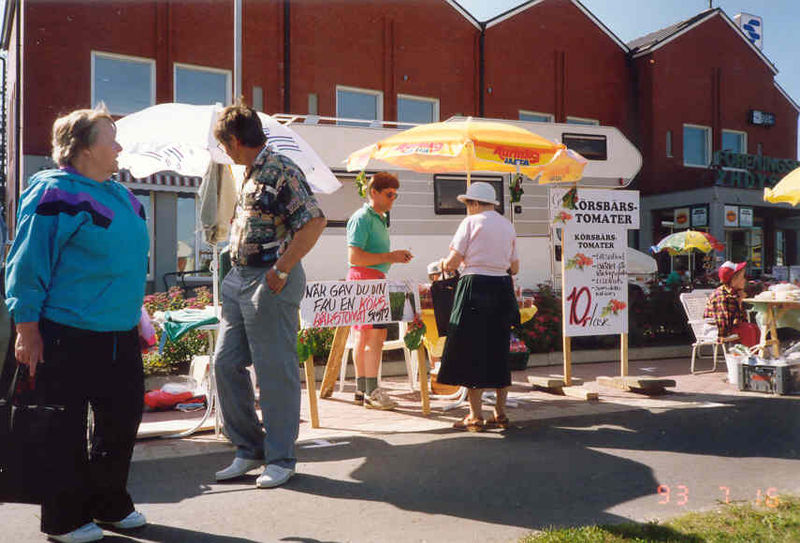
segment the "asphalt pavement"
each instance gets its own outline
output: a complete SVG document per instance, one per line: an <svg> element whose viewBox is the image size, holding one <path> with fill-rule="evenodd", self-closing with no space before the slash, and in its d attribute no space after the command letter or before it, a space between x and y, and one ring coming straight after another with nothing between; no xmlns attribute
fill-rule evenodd
<svg viewBox="0 0 800 543"><path fill-rule="evenodd" d="M777 494L800 494L800 398L735 393L723 380L724 373L702 376L680 376L685 390L652 399L616 391L601 395L601 402L585 402L533 392L516 381L510 397L519 403L510 413L514 422L509 430L473 434L454 432L448 426L465 411L435 412L426 419L401 402L400 413L368 413L374 423L346 421L347 412L360 417L365 411L346 403L346 394L320 404L324 429L311 431L304 423L298 450L298 473L284 488L255 490L256 470L238 482L214 483L213 473L231 461L232 447L208 434L185 440L151 440L138 444L129 487L139 509L146 514L151 524L130 534L108 533L105 542L393 542L512 541L542 527L652 520L712 508L725 501L774 505ZM21 542L44 540L38 532L38 507L6 504L0 506L0 541ZM673 369L668 363L658 363L662 376L682 371L684 360Z"/></svg>

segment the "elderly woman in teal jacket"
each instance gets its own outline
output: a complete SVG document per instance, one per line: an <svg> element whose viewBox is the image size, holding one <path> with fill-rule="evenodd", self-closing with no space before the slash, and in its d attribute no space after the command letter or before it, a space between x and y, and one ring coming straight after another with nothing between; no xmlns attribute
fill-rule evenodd
<svg viewBox="0 0 800 543"><path fill-rule="evenodd" d="M78 110L56 120L53 127L53 158L60 168L36 173L20 198L16 237L8 257L6 273L7 305L16 324L15 356L35 380L35 389L45 403L65 406L65 420L56 442L48 445L52 450L52 465L41 467L50 475L42 501L41 530L55 540L70 543L103 539L102 522L121 529L140 527L146 523L144 516L135 510L126 488L129 467L143 405L143 370L137 329L144 292L149 241L144 209L127 187L109 179L117 169L117 157L122 148L115 140L115 123L103 106L93 110ZM87 409L90 404L94 413L95 429L89 454L86 442Z"/></svg>

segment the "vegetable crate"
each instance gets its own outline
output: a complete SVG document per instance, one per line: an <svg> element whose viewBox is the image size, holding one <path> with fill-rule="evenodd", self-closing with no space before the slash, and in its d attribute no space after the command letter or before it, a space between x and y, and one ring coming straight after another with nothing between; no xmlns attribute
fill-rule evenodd
<svg viewBox="0 0 800 543"><path fill-rule="evenodd" d="M751 365L744 363L739 365L739 390L761 392L781 395L794 394L800 394L800 364L790 365Z"/></svg>

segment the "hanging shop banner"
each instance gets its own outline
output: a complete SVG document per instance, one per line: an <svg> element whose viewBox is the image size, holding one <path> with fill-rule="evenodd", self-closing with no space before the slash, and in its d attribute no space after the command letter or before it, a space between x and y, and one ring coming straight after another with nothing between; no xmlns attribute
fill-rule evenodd
<svg viewBox="0 0 800 543"><path fill-rule="evenodd" d="M739 226L744 228L748 228L753 226L753 207L739 207Z"/></svg>
<svg viewBox="0 0 800 543"><path fill-rule="evenodd" d="M786 266L773 266L771 276L777 281L789 281L789 268Z"/></svg>
<svg viewBox="0 0 800 543"><path fill-rule="evenodd" d="M724 227L739 227L739 219L738 206L726 205L724 207Z"/></svg>
<svg viewBox="0 0 800 543"><path fill-rule="evenodd" d="M676 208L674 211L674 227L677 229L682 229L689 228L690 224L690 208Z"/></svg>
<svg viewBox="0 0 800 543"><path fill-rule="evenodd" d="M564 252L564 275L563 279L564 311L564 334L569 337L595 335L622 334L628 332L627 267L627 232L621 228L599 230L592 225L571 225L563 232Z"/></svg>
<svg viewBox="0 0 800 543"><path fill-rule="evenodd" d="M330 327L349 326L359 324L382 324L392 322L411 321L419 311L420 305L417 283L382 280L370 280L368 281L336 281L310 282L306 284L305 295L300 304L300 316L304 327Z"/></svg>
<svg viewBox="0 0 800 543"><path fill-rule="evenodd" d="M790 266L789 269L789 281L792 282L800 281L800 266Z"/></svg>
<svg viewBox="0 0 800 543"><path fill-rule="evenodd" d="M553 187L550 191L549 202L551 224L555 227L574 226L588 226L605 230L609 228L638 229L640 212L639 191L604 189L577 189L577 194L571 189Z"/></svg>
<svg viewBox="0 0 800 543"><path fill-rule="evenodd" d="M708 208L705 206L701 206L699 207L693 207L691 213L691 223L693 227L708 227Z"/></svg>

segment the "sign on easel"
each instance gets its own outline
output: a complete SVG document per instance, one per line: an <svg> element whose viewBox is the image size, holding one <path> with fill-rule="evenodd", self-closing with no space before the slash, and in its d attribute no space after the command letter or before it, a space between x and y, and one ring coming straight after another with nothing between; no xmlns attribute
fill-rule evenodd
<svg viewBox="0 0 800 543"><path fill-rule="evenodd" d="M626 247L627 231L620 229L599 231L595 227L574 225L566 229L562 235L564 264L563 291L565 298L564 332L568 337L595 335L623 334L628 332L627 305L627 284Z"/></svg>
<svg viewBox="0 0 800 543"><path fill-rule="evenodd" d="M305 326L314 328L350 326L358 324L382 324L394 322L408 322L413 320L420 307L419 292L416 283L384 280L367 280L363 281L327 281L307 283L304 296L300 304L301 320Z"/></svg>
<svg viewBox="0 0 800 543"><path fill-rule="evenodd" d="M562 333L564 364L564 385L571 385L571 336L620 334L621 375L627 375L628 358L627 263L627 230L639 228L640 203L638 191L552 188L549 196L551 228L561 228L562 236Z"/></svg>

